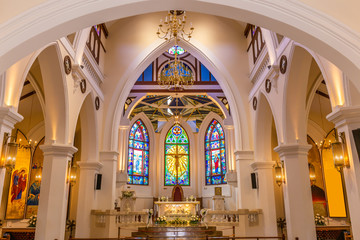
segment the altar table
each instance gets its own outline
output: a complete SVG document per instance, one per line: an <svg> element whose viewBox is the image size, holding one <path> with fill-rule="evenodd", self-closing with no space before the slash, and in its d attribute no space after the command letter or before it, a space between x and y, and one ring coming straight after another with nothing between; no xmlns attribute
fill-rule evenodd
<svg viewBox="0 0 360 240"><path fill-rule="evenodd" d="M158 214L158 217L162 217L164 216L169 220L175 219L178 218L183 219L187 219L191 217L191 216L195 216L199 210L200 201L157 201L155 203L154 201L155 207L155 209Z"/></svg>

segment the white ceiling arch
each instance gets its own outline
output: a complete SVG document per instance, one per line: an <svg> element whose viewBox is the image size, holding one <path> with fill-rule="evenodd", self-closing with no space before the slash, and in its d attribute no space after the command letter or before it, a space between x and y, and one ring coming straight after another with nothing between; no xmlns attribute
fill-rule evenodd
<svg viewBox="0 0 360 240"><path fill-rule="evenodd" d="M94 24L140 14L173 9L179 9L216 15L259 25L289 37L305 45L333 62L347 74L353 80L359 76L360 70L360 37L358 33L331 17L300 2L277 0L270 1L264 0L213 0L209 1L199 0L140 0L122 1L100 0L96 1L80 0L67 0L59 1L49 0L1 24L0 29L1 34L0 41L0 73L5 70L14 63L31 52L56 39Z"/></svg>

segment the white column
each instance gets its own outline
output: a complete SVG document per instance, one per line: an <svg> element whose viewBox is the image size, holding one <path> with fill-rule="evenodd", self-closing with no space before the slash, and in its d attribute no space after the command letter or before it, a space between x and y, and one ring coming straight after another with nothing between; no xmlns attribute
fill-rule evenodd
<svg viewBox="0 0 360 240"><path fill-rule="evenodd" d="M350 166L349 168L343 168L347 197L348 207L352 228L353 239L357 240L360 239L360 228L357 226L360 226L360 167L359 154L357 151L352 130L360 129L360 107L339 107L334 109L327 117L328 120L334 123L336 128L337 128L338 132L344 132L346 140Z"/></svg>
<svg viewBox="0 0 360 240"><path fill-rule="evenodd" d="M4 134L7 133L11 134L12 129L13 129L15 124L23 120L23 117L14 110L16 109L9 107L0 107L0 154L3 150ZM6 170L7 169L3 168L1 169L0 170L0 201L2 198L3 191L4 189L4 185Z"/></svg>
<svg viewBox="0 0 360 240"><path fill-rule="evenodd" d="M254 171L257 172L258 180L258 185L257 194L258 204L257 208L262 209L263 213L261 217L263 218L264 228L264 236L277 236L278 234L277 229L276 208L274 190L274 181L273 170L274 162L270 161L264 162L255 162L251 164Z"/></svg>
<svg viewBox="0 0 360 240"><path fill-rule="evenodd" d="M95 174L99 172L103 165L99 162L88 162L82 161L77 163L80 169L79 188L77 212L75 238L89 238L91 234L91 211L95 206L96 196L95 191Z"/></svg>
<svg viewBox="0 0 360 240"><path fill-rule="evenodd" d="M101 172L103 173L102 184L102 188L99 192L99 199L98 203L101 209L114 209L114 204L116 196L115 192L116 188L116 176L118 157L118 152L114 151L104 151L100 153L100 161L103 165ZM106 226L104 230L104 238L108 237L111 238L117 237L117 228L115 222L111 219L106 220Z"/></svg>
<svg viewBox="0 0 360 240"><path fill-rule="evenodd" d="M279 154L280 160L284 162L285 174L285 183L283 183L284 200L287 229L288 239L294 240L297 236L300 240L316 239L316 235L312 199L307 156L309 150L311 146L310 145L292 144L281 145L273 149Z"/></svg>
<svg viewBox="0 0 360 240"><path fill-rule="evenodd" d="M41 194L39 202L37 226L35 236L35 240L45 240L64 239L65 231L66 217L69 185L67 181L68 169L68 165L77 149L71 145L67 145L52 143L54 144L47 144L40 147L42 149L44 156L43 172L42 177L41 190Z"/></svg>

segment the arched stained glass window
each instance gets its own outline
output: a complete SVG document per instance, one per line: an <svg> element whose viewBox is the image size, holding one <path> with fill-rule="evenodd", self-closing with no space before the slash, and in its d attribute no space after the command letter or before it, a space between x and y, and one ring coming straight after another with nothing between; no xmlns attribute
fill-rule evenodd
<svg viewBox="0 0 360 240"><path fill-rule="evenodd" d="M130 131L129 137L128 172L128 184L144 185L148 185L149 169L149 139L147 129L143 123L139 118L133 125Z"/></svg>
<svg viewBox="0 0 360 240"><path fill-rule="evenodd" d="M205 138L205 157L206 185L227 184L226 175L227 169L226 165L225 144L225 138L223 128L217 120L213 119L210 124L207 130Z"/></svg>
<svg viewBox="0 0 360 240"><path fill-rule="evenodd" d="M165 186L173 186L179 184L179 185L188 186L190 185L189 156L189 141L188 136L185 130L179 125L175 124L168 132L166 136L165 143Z"/></svg>

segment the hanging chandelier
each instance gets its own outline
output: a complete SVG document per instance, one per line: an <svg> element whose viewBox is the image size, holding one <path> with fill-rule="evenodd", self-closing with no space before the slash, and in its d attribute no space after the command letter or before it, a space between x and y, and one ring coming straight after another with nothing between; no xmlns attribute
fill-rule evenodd
<svg viewBox="0 0 360 240"><path fill-rule="evenodd" d="M177 91L182 91L184 87L189 86L194 84L194 77L192 72L190 68L183 63L178 59L178 51L175 51L174 56L174 60L170 61L159 73L158 79L157 81L159 85L164 87L170 90ZM165 40L170 42L170 41L174 40L176 47L179 40L190 41L194 29L190 22L190 28L188 32L185 31L186 19L186 15L185 11L179 10L170 10L164 21L161 19L157 33L158 37Z"/></svg>

